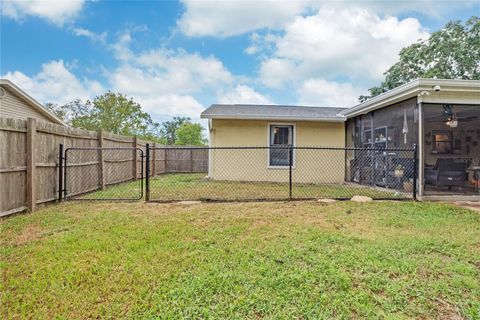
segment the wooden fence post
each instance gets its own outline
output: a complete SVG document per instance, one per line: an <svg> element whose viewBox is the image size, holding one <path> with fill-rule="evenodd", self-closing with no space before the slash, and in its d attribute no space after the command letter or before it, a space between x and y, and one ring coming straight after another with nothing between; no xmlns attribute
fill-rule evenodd
<svg viewBox="0 0 480 320"><path fill-rule="evenodd" d="M162 173L167 173L167 150L166 148L162 149L164 150L164 172Z"/></svg>
<svg viewBox="0 0 480 320"><path fill-rule="evenodd" d="M151 175L154 176L156 175L156 143L152 143L152 161L152 166Z"/></svg>
<svg viewBox="0 0 480 320"><path fill-rule="evenodd" d="M99 176L99 182L101 190L105 189L105 173L103 151L102 149L99 149L98 152ZM99 129L97 133L98 141L98 146L99 148L103 148L104 137L104 133L103 129Z"/></svg>
<svg viewBox="0 0 480 320"><path fill-rule="evenodd" d="M193 173L194 171L194 167L193 152L192 148L190 148L190 173Z"/></svg>
<svg viewBox="0 0 480 320"><path fill-rule="evenodd" d="M32 118L28 118L27 125L26 148L26 186L27 208L31 213L35 210L36 202L36 137L36 119Z"/></svg>
<svg viewBox="0 0 480 320"><path fill-rule="evenodd" d="M132 175L134 180L138 179L137 178L137 149L138 140L136 136L134 136L132 142L133 151L132 154L133 159L132 161L133 163L132 168Z"/></svg>

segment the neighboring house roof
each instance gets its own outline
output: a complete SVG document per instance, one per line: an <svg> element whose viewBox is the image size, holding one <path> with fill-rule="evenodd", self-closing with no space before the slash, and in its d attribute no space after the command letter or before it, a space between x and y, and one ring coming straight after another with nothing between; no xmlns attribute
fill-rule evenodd
<svg viewBox="0 0 480 320"><path fill-rule="evenodd" d="M210 119L233 119L256 120L279 120L290 121L294 120L299 121L320 121L341 122L345 121L345 117L339 114L340 112L345 110L344 108L322 107L291 106L281 105L260 105L238 104L214 104L201 113L201 118Z"/></svg>
<svg viewBox="0 0 480 320"><path fill-rule="evenodd" d="M438 79L417 79L381 94L351 108L345 109L341 114L349 118L370 112L411 98L418 97L418 102L437 103L463 103L480 102L480 80L460 80ZM440 90L436 91L434 86L439 86Z"/></svg>
<svg viewBox="0 0 480 320"><path fill-rule="evenodd" d="M25 102L25 104L29 106L45 117L50 120L54 123L66 126L66 124L59 118L55 114L48 110L41 104L29 95L23 90L11 81L7 79L0 79L0 86L5 87L16 95Z"/></svg>

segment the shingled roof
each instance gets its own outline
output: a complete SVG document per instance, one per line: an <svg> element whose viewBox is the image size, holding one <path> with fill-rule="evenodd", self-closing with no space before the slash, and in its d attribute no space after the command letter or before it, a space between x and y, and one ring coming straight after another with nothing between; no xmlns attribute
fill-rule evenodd
<svg viewBox="0 0 480 320"><path fill-rule="evenodd" d="M239 119L262 120L280 120L315 121L324 121L343 122L346 118L339 113L345 110L344 108L324 107L310 107L302 106L280 105L264 105L230 104L214 104L201 113L201 118L210 119Z"/></svg>

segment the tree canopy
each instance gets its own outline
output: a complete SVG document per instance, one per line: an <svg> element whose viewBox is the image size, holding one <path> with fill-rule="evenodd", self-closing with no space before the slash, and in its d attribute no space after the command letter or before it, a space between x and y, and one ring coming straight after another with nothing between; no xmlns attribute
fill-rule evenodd
<svg viewBox="0 0 480 320"><path fill-rule="evenodd" d="M418 78L434 78L455 79L480 80L480 18L473 16L464 25L459 21L452 21L448 23L440 30L432 33L428 39L419 41L401 50L399 55L401 59L384 73L385 79L380 85L369 89L370 96L360 96L358 101L362 102L389 90Z"/></svg>
<svg viewBox="0 0 480 320"><path fill-rule="evenodd" d="M117 134L129 136L136 136L146 140L155 141L164 144L199 145L203 145L207 142L203 134L204 128L199 124L192 123L189 117L175 117L170 121L166 121L160 124L152 120L151 116L142 110L141 105L132 99L120 93L107 92L105 94L98 96L92 101L88 100L84 102L79 99L70 102L64 105L60 105L49 103L45 106L52 111L60 118L73 127L89 130L95 130L102 129Z"/></svg>
<svg viewBox="0 0 480 320"><path fill-rule="evenodd" d="M177 137L176 144L179 145L205 145L207 141L204 137L203 134L204 129L199 123L184 122L178 129L176 133Z"/></svg>
<svg viewBox="0 0 480 320"><path fill-rule="evenodd" d="M174 118L170 121L166 121L162 123L160 129L160 133L165 140L167 144L171 145L176 144L177 140L177 132L182 125L190 122L190 118L186 117L172 117Z"/></svg>
<svg viewBox="0 0 480 320"><path fill-rule="evenodd" d="M159 124L154 122L148 113L142 111L140 104L120 93L107 92L105 94L98 96L92 101L88 100L85 103L78 99L61 106L50 104L46 106L72 126L89 130L96 130L100 128L112 133L129 136L136 136L147 139L157 140L159 128Z"/></svg>

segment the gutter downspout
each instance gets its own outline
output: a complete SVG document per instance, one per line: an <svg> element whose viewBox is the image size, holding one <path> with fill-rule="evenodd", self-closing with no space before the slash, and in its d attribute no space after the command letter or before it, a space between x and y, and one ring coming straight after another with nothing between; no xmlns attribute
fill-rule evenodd
<svg viewBox="0 0 480 320"><path fill-rule="evenodd" d="M213 121L212 119L208 119L208 124L209 138L208 147L209 145L208 154L208 172L207 177L210 178L212 177L211 173L211 169L212 155L211 156L212 149L209 149L214 146L213 139Z"/></svg>

